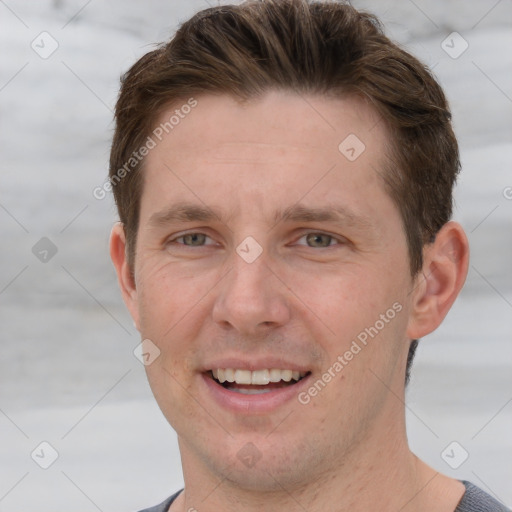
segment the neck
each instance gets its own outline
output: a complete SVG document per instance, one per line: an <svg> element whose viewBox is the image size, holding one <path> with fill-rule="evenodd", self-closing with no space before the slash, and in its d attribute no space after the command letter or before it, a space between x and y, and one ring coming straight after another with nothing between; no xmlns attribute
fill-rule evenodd
<svg viewBox="0 0 512 512"><path fill-rule="evenodd" d="M435 502L439 511L452 512L464 491L462 484L441 475L421 462L409 449L406 438L404 420L388 432L368 432L355 448L333 467L327 468L321 473L308 476L308 481L284 488L278 484L273 491L243 488L231 479L228 471L222 475L214 475L180 442L185 483L185 490L171 507L172 511L191 511L211 512L221 510L228 512L259 512L263 510L285 510L289 512L323 512L334 508L338 512L366 512L376 506L383 512L418 512L430 510Z"/></svg>

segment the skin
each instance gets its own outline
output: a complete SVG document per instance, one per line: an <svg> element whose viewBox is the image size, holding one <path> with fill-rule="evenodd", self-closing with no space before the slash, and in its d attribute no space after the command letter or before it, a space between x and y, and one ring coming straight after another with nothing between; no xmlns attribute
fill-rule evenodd
<svg viewBox="0 0 512 512"><path fill-rule="evenodd" d="M468 243L461 226L451 221L443 227L432 244L424 248L424 268L413 278L410 273L407 244L398 210L386 192L379 173L385 158L386 128L369 105L358 98L333 99L322 96L301 97L288 92L271 92L243 103L227 96L200 96L197 107L147 155L133 280L127 263L123 226L117 223L111 234L111 253L125 302L142 337L155 343L162 353L147 369L148 379L162 412L178 434L186 487L170 510L229 511L366 511L378 504L381 511L453 511L465 490L461 483L437 473L415 457L409 449L405 432L404 377L409 340L425 336L441 323L464 283L468 264ZM208 399L201 373L214 358L237 356L245 360L272 355L307 366L315 383L351 345L352 341L397 302L402 309L306 406L293 399L265 415L248 409L246 414L232 413ZM277 211L298 204L311 208L340 207L351 213L339 221L274 220ZM154 221L156 214L182 202L218 210L219 218L206 221ZM355 161L349 161L337 147L352 132L367 146ZM264 251L253 263L247 263L235 250L248 235L254 238ZM244 465L236 455L248 442L254 445L261 457L251 468ZM197 236L179 239L179 235L201 233Z"/></svg>

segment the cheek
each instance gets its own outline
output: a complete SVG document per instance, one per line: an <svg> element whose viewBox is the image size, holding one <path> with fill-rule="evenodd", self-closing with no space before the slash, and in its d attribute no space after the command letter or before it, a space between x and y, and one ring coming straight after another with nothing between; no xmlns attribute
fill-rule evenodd
<svg viewBox="0 0 512 512"><path fill-rule="evenodd" d="M151 333L158 338L165 337L165 333L175 325L182 318L192 311L198 303L200 295L204 294L204 290L207 285L205 280L196 276L188 275L183 277L180 269L166 262L161 262L159 257L152 260L148 259L137 274L137 287L139 307L141 318L141 328L144 332Z"/></svg>
<svg viewBox="0 0 512 512"><path fill-rule="evenodd" d="M350 268L344 267L343 272L339 270L317 275L302 282L302 295L313 313L337 336L353 334L375 321L383 308L384 312L392 303L388 304L392 296L385 282L379 281L379 275L370 268L356 267L355 265Z"/></svg>
<svg viewBox="0 0 512 512"><path fill-rule="evenodd" d="M407 326L407 283L400 272L384 274L376 268L368 267L364 268L354 268L339 275L324 276L311 282L308 305L313 313L322 322L315 321L321 328L317 335L324 340L324 349L328 355L329 365L333 364L339 355L347 354L351 366L357 367L360 375L365 368L393 365L399 355Z"/></svg>
<svg viewBox="0 0 512 512"><path fill-rule="evenodd" d="M213 275L202 273L184 275L178 265L162 264L148 262L140 272L138 281L138 294L141 336L154 342L160 350L159 363L174 375L185 375L189 371L197 346L196 340L201 338L200 331L211 310L213 294L209 293L214 287L217 281ZM147 368L149 377L154 368Z"/></svg>

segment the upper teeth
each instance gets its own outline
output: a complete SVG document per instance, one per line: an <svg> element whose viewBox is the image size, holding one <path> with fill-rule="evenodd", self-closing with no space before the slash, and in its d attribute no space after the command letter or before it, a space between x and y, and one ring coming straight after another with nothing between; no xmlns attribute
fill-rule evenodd
<svg viewBox="0 0 512 512"><path fill-rule="evenodd" d="M265 369L253 371L228 368L224 369L218 369L212 370L213 377L221 383L227 382L241 384L265 385L271 382L277 383L282 380L289 383L292 379L297 381L306 375L306 372L302 372L289 370L273 369Z"/></svg>

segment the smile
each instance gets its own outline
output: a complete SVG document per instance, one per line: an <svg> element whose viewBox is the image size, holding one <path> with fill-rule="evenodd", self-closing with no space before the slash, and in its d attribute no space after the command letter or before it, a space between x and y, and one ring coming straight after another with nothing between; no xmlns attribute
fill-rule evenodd
<svg viewBox="0 0 512 512"><path fill-rule="evenodd" d="M209 371L210 377L224 388L230 391L247 395L268 393L274 390L292 386L307 376L310 372L301 372L289 369L260 369L252 371L251 370L230 368L219 368Z"/></svg>

